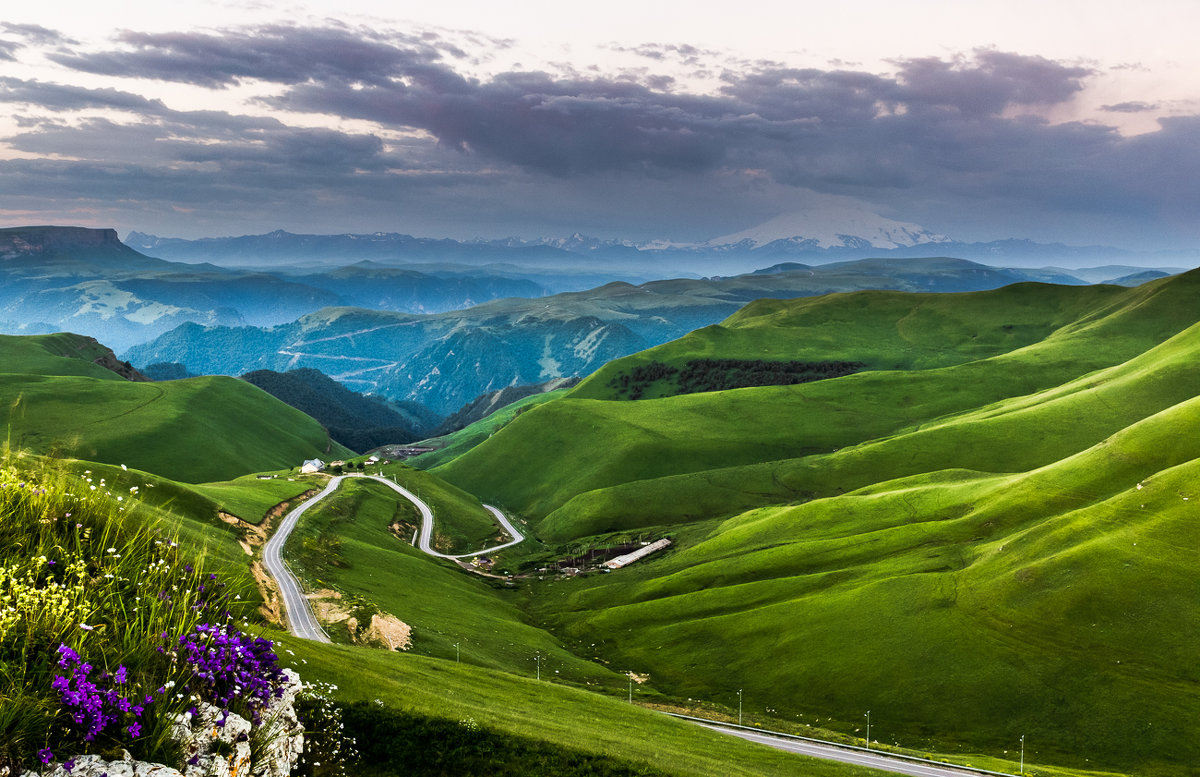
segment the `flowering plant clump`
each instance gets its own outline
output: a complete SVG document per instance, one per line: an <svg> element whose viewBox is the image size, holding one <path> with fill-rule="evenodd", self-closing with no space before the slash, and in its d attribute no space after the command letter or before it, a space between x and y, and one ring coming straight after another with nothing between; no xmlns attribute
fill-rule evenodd
<svg viewBox="0 0 1200 777"><path fill-rule="evenodd" d="M228 703L259 687L250 675L272 679L279 670L273 665L255 673L255 661L263 665L271 649L212 623L232 623L248 603L243 595L253 590L246 579L229 583L188 563L187 551L157 529L165 511L142 502L138 473L112 469L106 477L0 448L0 700L0 770L59 763L65 766L79 754L130 751L141 760L175 762L179 748L171 739L177 717L204 697ZM163 656L161 634L188 635L201 650L192 661L177 660L184 649ZM250 643L222 660L212 653L218 638ZM194 686L184 694L166 693L175 685Z"/></svg>
<svg viewBox="0 0 1200 777"><path fill-rule="evenodd" d="M272 700L283 695L287 678L279 665L272 641L247 635L230 626L204 623L195 626L193 631L177 638L176 656L191 672L191 684L201 697L227 710L239 703L248 710L254 723L260 722L262 712Z"/></svg>
<svg viewBox="0 0 1200 777"><path fill-rule="evenodd" d="M84 622L89 614L85 596L86 576L85 566L77 560L61 567L66 574L56 578L54 570L60 563L43 555L28 560L0 566L0 646L5 643L11 631L15 637L23 637L27 629L20 629L22 621L56 623Z"/></svg>
<svg viewBox="0 0 1200 777"><path fill-rule="evenodd" d="M58 648L58 668L69 671L70 675L56 675L51 687L59 693L62 705L69 713L74 723L80 726L85 741L91 742L111 724L125 722L124 729L133 739L140 735L142 724L137 719L141 717L146 706L155 701L151 695L139 696L128 688L127 670L122 664L114 674L102 673L92 679L93 665L82 661L78 653L63 644Z"/></svg>

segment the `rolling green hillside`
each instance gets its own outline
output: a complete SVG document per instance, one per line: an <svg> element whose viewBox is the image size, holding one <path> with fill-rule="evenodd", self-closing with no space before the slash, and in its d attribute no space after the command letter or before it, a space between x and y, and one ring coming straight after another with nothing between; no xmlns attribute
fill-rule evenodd
<svg viewBox="0 0 1200 777"><path fill-rule="evenodd" d="M717 481L716 490L757 494L759 482L743 489L736 473L728 485L721 472L733 467L822 456L918 428L930 421L1057 387L1096 370L1124 363L1195 323L1195 301L1200 298L1200 274L1192 273L1134 288L1020 285L994 291L957 295L911 295L883 292L864 292L807 300L754 302L721 326L709 327L674 342L607 365L564 398L529 411L477 447L437 469L446 478L481 496L541 519L588 492L654 479L702 472ZM762 387L635 401L609 401L611 377L651 361L680 364L690 358L743 358L750 357L861 361L869 367L859 374L795 386ZM664 514L689 519L730 513L727 493L706 494L693 483L653 501L655 515L663 501L678 506ZM811 488L774 485L761 503L790 501L810 493ZM618 514L641 513L640 502L622 498ZM522 472L541 472L537 488L528 488ZM554 520L553 536L564 539L573 532ZM595 516L597 511L575 509L572 514ZM1076 450L1097 440L1081 437ZM581 527L579 534L594 534L594 527Z"/></svg>
<svg viewBox="0 0 1200 777"><path fill-rule="evenodd" d="M202 377L163 383L133 383L89 360L62 353L94 354L90 339L71 335L0 338L0 405L6 438L14 446L41 452L56 451L76 458L121 464L190 483L231 478L249 471L285 468L298 465L304 458L338 456L350 453L334 442L314 420L243 381L222 377Z"/></svg>
<svg viewBox="0 0 1200 777"><path fill-rule="evenodd" d="M1195 774L1200 748L1189 732L1200 711L1200 621L1194 571L1200 540L1200 437L1200 271L1131 288L1022 286L964 295L847 294L813 300L756 302L722 324L608 365L563 398L534 407L435 471L469 490L526 514L541 540L587 545L591 536L630 530L675 535L674 549L611 574L533 586L530 611L569 644L591 644L603 660L649 674L657 689L677 697L727 698L741 688L754 705L786 718L828 715L842 731L854 732L869 708L884 740L937 750L949 743L991 750L1011 747L1022 734L1041 742L1046 760L1146 774ZM611 389L612 378L652 362L682 364L695 357L862 361L862 373L800 385L762 387L630 401Z"/></svg>
<svg viewBox="0 0 1200 777"><path fill-rule="evenodd" d="M568 638L622 633L607 645L606 658L639 668L679 695L709 695L743 688L760 705L851 720L855 709L870 709L901 740L961 738L998 747L1031 730L1062 754L1091 754L1094 763L1167 772L1196 761L1198 749L1188 732L1200 706L1194 561L1200 542L1200 441L1178 432L1200 422L1200 398L1164 410L1074 457L1019 475L984 475L963 470L934 472L792 507L764 508L729 519L697 544L640 569L587 581L571 593L542 601L543 614L558 613Z"/></svg>

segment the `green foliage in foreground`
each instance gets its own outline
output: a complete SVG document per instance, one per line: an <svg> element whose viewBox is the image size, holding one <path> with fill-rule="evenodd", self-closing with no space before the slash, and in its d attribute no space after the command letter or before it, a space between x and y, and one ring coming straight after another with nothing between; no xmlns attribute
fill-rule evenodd
<svg viewBox="0 0 1200 777"><path fill-rule="evenodd" d="M61 355L65 342L88 341L73 335L53 335L37 337L0 337L0 422L11 446L128 466L186 482L202 482L234 477L249 471L295 466L305 458L349 455L349 451L330 441L324 430L312 419L243 381L224 377L204 377L161 383L134 383L84 359Z"/></svg>
<svg viewBox="0 0 1200 777"><path fill-rule="evenodd" d="M153 509L140 506L135 486L126 491L95 473L78 474L36 459L5 452L0 460L0 765L35 765L35 754L44 749L60 760L87 752L118 756L123 747L143 759L172 762L179 756L167 735L173 717L193 702L165 690L168 683L182 687L192 680L190 673L158 650L168 644L160 635L182 636L199 623L233 623L228 611L242 609L234 602L248 592L247 580L236 574L210 577L192 554L154 527ZM70 676L70 668L59 663L61 644L74 651L91 667L89 680L131 699L131 707L96 733L72 719L75 713L52 687L55 676Z"/></svg>
<svg viewBox="0 0 1200 777"><path fill-rule="evenodd" d="M319 644L282 636L282 654L306 677L334 683L343 702L381 702L387 707L428 719L430 728L442 731L446 721L474 721L480 728L480 740L488 739L511 752L520 753L534 740L545 744L535 748L538 757L546 757L546 749L561 749L568 764L575 761L601 768L590 756L614 760L614 767L688 777L785 777L867 777L881 772L796 756L724 736L714 736L704 730L644 708L582 690L444 660L355 647ZM429 743L434 753L445 752L442 742ZM403 769L405 764L376 765L378 769ZM447 745L462 739L456 731Z"/></svg>
<svg viewBox="0 0 1200 777"><path fill-rule="evenodd" d="M537 739L497 732L480 727L473 716L459 721L396 711L380 705L358 702L343 708L343 719L348 730L354 732L362 762L353 768L356 774L378 777L435 777L447 774L486 774L492 777L527 777L531 775L554 775L558 777L666 777L669 773L649 766L624 763L615 759L550 744Z"/></svg>

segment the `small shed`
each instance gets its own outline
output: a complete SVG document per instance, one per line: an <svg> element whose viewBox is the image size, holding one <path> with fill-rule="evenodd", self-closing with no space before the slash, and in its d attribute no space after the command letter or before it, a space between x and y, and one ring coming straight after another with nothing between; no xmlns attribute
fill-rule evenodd
<svg viewBox="0 0 1200 777"><path fill-rule="evenodd" d="M319 459L305 460L300 469L301 473L308 474L324 471L326 464Z"/></svg>

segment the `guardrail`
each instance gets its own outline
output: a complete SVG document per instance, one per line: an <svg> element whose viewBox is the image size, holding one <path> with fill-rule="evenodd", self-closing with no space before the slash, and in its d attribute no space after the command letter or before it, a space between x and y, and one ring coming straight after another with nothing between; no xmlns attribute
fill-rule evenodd
<svg viewBox="0 0 1200 777"><path fill-rule="evenodd" d="M1010 773L993 771L979 768L901 754L888 751L853 745L769 730L758 727L735 724L722 721L668 712L662 712L669 716L690 721L715 725L727 728L737 729L802 741L848 750L873 754L878 756L960 770L977 774L999 777L1021 777Z"/></svg>

